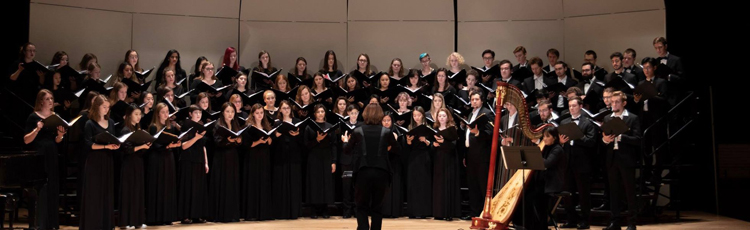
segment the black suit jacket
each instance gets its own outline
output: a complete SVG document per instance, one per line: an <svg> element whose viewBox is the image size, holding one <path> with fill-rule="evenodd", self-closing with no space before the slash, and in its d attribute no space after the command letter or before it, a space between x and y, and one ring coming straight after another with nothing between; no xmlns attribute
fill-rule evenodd
<svg viewBox="0 0 750 230"><path fill-rule="evenodd" d="M634 86L634 87L637 86L638 82L636 76L633 74L625 72L620 73L622 74L617 74L613 72L607 75L606 76L604 82L607 83L615 77L622 77L623 80L628 83Z"/></svg>
<svg viewBox="0 0 750 230"><path fill-rule="evenodd" d="M684 70L681 62L681 58L677 56L672 54L668 54L666 58L668 62L665 64L673 70L673 74L675 74L679 76L683 76Z"/></svg>
<svg viewBox="0 0 750 230"><path fill-rule="evenodd" d="M608 71L598 66L595 66L594 70L594 74L595 78L601 81L606 82L608 82L603 79L608 75Z"/></svg>
<svg viewBox="0 0 750 230"><path fill-rule="evenodd" d="M613 150L615 141L608 143L604 143L606 150L606 157L607 167L611 167L616 164L627 167L636 167L637 163L640 159L642 131L641 128L640 121L637 115L629 112L628 116L624 116L623 119L630 129L621 135L621 140L618 144L619 150ZM604 118L603 124L613 119L611 115Z"/></svg>
<svg viewBox="0 0 750 230"><path fill-rule="evenodd" d="M636 79L639 83L642 79L643 80L646 78L642 68L638 65L636 65L634 64L633 66L624 68L625 72L633 74L636 76Z"/></svg>
<svg viewBox="0 0 750 230"><path fill-rule="evenodd" d="M542 171L542 177L545 182L545 186L544 193L557 193L563 191L565 187L565 174L568 169L568 156L561 146L556 143L550 146L546 146L542 152L542 155L544 159L544 163L546 170Z"/></svg>
<svg viewBox="0 0 750 230"><path fill-rule="evenodd" d="M527 95L530 95L531 93L535 88L534 76L527 78L522 82L520 89L524 91ZM543 85L546 85L549 81L545 75L543 73L542 76Z"/></svg>
<svg viewBox="0 0 750 230"><path fill-rule="evenodd" d="M588 90L585 94L586 98L584 101L584 108L586 108L590 111L598 111L601 107L599 106L603 105L603 92L604 86L603 88L604 83L595 79L594 78ZM585 84L587 83L585 80L578 83L575 87L579 87L582 91L585 90Z"/></svg>
<svg viewBox="0 0 750 230"><path fill-rule="evenodd" d="M493 132L493 127L487 123L486 125L478 127L479 131L478 135L469 134L469 146L466 157L467 167L482 167L490 162L491 143ZM482 107L477 115L485 114L490 121L494 122L495 117L489 109ZM460 134L465 136L471 127L467 127L465 132ZM468 113L467 119L471 119L473 110ZM465 144L464 142L459 144Z"/></svg>
<svg viewBox="0 0 750 230"><path fill-rule="evenodd" d="M508 83L513 85L520 89L522 89L522 83L519 81L511 77L507 82ZM492 80L492 88L495 89L497 88L497 81L504 81L500 78L499 78Z"/></svg>
<svg viewBox="0 0 750 230"><path fill-rule="evenodd" d="M584 137L578 140L573 140L566 143L563 147L567 154L568 154L569 160L570 171L573 171L581 173L587 173L591 172L591 168L590 159L596 151L597 139L596 125L587 117L582 114L579 118L578 126L584 134ZM569 117L562 120L561 125L575 122Z"/></svg>

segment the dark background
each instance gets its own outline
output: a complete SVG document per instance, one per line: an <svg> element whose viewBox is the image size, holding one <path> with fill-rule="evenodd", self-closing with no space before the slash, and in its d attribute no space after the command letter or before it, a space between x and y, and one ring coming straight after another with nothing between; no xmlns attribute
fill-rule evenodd
<svg viewBox="0 0 750 230"><path fill-rule="evenodd" d="M687 165L680 175L682 183L680 187L682 208L686 210L697 210L716 213L718 208L719 214L750 221L750 213L746 210L750 202L750 177L747 172L741 173L744 161L746 172L750 166L750 155L738 155L742 151L718 151L719 147L733 146L737 149L750 149L747 139L750 122L746 94L750 80L745 65L748 43L740 33L748 27L744 25L745 20L740 19L744 12L740 12L735 2L713 1L700 2L675 0L665 0L666 14L666 36L669 42L668 46L670 53L681 57L692 86L698 96L698 100L694 104L695 112L699 113L697 122L682 135L688 136L682 153L683 163ZM24 0L5 1L0 13L6 23L5 36L1 45L0 68L6 68L17 59L20 45L28 41L29 27L29 0ZM716 187L717 183L719 197L717 206ZM715 171L714 162L718 162L719 168ZM715 135L715 146L712 137L712 128ZM723 166L728 163L737 163L732 166ZM713 114L710 108L713 101ZM8 78L4 77L2 83Z"/></svg>

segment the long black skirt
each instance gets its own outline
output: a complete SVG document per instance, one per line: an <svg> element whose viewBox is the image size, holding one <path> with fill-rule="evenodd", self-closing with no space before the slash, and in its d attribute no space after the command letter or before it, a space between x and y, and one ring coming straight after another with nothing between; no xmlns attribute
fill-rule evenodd
<svg viewBox="0 0 750 230"><path fill-rule="evenodd" d="M244 157L242 172L242 200L242 212L244 220L266 220L273 219L273 213L271 173L271 167L270 148L266 145L261 145L250 149Z"/></svg>
<svg viewBox="0 0 750 230"><path fill-rule="evenodd" d="M230 222L239 221L240 215L240 196L239 163L237 152L235 148L216 148L213 159L212 165L209 172L210 181L209 188L209 205L210 215L214 222Z"/></svg>
<svg viewBox="0 0 750 230"><path fill-rule="evenodd" d="M207 218L208 187L207 182L207 176L204 163L198 162L184 161L179 161L178 186L179 188L177 192L177 214L180 219L194 219L199 218L203 219Z"/></svg>
<svg viewBox="0 0 750 230"><path fill-rule="evenodd" d="M143 158L135 154L128 154L123 157L120 173L120 196L119 221L118 226L140 226L145 223L145 204L144 169Z"/></svg>
<svg viewBox="0 0 750 230"><path fill-rule="evenodd" d="M285 163L283 164L275 164L273 167L273 187L274 215L275 219L297 219L299 216L300 208L302 200L302 178L301 165L298 163Z"/></svg>
<svg viewBox="0 0 750 230"><path fill-rule="evenodd" d="M114 225L112 218L114 210L114 178L112 150L91 150L87 156L85 170L83 174L83 185L80 222L80 229L112 229Z"/></svg>
<svg viewBox="0 0 750 230"><path fill-rule="evenodd" d="M173 154L171 150L162 149L164 150L153 150L147 154L146 161L146 216L147 223L152 223L161 224L177 220L176 210L177 204L176 200L177 195L176 190L176 169Z"/></svg>

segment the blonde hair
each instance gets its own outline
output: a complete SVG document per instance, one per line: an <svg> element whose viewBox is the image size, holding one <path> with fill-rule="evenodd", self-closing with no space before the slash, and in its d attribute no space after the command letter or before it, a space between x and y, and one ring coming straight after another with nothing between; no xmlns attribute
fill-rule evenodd
<svg viewBox="0 0 750 230"><path fill-rule="evenodd" d="M453 52L447 57L446 62L446 66L451 67L450 63L450 59L451 57L455 57L458 61L459 66L464 64L465 62L465 60L463 56L457 52Z"/></svg>

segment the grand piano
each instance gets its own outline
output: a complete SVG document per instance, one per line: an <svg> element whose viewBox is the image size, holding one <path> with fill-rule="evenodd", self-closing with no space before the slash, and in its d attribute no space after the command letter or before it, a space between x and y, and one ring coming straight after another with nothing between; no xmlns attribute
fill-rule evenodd
<svg viewBox="0 0 750 230"><path fill-rule="evenodd" d="M34 151L3 151L0 155L0 193L7 193L11 192L16 194L17 198L23 197L25 202L28 206L29 212L28 217L29 225L29 229L36 229L36 222L35 218L36 208L36 202L39 190L47 182L47 175L44 171L44 156ZM4 223L5 211L4 207L0 207L0 214L2 214L2 218L0 218L0 224ZM5 205L5 198L0 197L0 205Z"/></svg>

